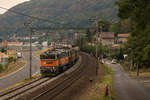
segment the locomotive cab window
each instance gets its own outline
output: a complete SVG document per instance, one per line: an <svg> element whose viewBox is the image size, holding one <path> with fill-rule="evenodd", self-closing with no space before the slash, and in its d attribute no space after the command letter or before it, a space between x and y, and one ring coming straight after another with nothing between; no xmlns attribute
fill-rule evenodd
<svg viewBox="0 0 150 100"><path fill-rule="evenodd" d="M57 55L55 54L51 54L49 57L49 59L57 59Z"/></svg>

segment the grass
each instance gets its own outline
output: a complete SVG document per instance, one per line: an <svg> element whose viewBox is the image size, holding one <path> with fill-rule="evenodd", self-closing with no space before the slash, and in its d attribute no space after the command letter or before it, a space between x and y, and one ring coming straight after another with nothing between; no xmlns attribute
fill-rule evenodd
<svg viewBox="0 0 150 100"><path fill-rule="evenodd" d="M8 66L4 67L2 71L0 73L0 77L5 76L11 73L16 71L25 65L25 61L21 60L23 61L10 62L12 63L8 64Z"/></svg>
<svg viewBox="0 0 150 100"><path fill-rule="evenodd" d="M114 74L112 70L105 65L100 65L103 69L104 70L102 74L99 78L98 81L95 85L96 86L93 86L90 93L89 92L89 97L90 99L88 100L109 100L110 98L109 97L105 97L106 85L107 87L107 85L111 87L112 100L115 100L115 97L113 83L113 76Z"/></svg>

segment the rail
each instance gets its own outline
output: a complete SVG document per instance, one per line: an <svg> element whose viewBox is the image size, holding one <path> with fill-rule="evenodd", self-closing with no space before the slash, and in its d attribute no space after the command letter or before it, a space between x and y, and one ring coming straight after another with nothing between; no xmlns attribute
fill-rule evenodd
<svg viewBox="0 0 150 100"><path fill-rule="evenodd" d="M26 93L31 90L39 87L43 85L47 82L48 83L53 81L50 81L54 78L49 77L51 78L44 78L40 77L40 78L34 80L30 82L25 84L12 89L7 91L0 94L0 100L7 100L20 98L20 95L24 95ZM62 74L58 75L58 79L59 78L65 75L70 71L70 72L74 72L72 71L76 69L73 67L71 68L67 71ZM78 67L80 65L81 61L81 57L79 57L79 59L75 65L73 65Z"/></svg>

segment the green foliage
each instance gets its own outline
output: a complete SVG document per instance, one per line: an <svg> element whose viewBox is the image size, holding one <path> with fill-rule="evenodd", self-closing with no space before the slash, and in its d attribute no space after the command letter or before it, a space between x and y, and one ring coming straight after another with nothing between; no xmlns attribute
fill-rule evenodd
<svg viewBox="0 0 150 100"><path fill-rule="evenodd" d="M111 32L119 33L120 31L120 24L118 23L114 23L116 24L112 24L109 30Z"/></svg>
<svg viewBox="0 0 150 100"><path fill-rule="evenodd" d="M107 20L102 20L98 22L99 26L99 33L101 30L101 25L102 27L102 31L107 32L108 32L111 24L111 22Z"/></svg>
<svg viewBox="0 0 150 100"><path fill-rule="evenodd" d="M55 27L72 27L79 26L77 27L84 26L88 26L91 24L88 19L91 18L95 18L95 16L105 19L110 20L114 19L112 20L116 21L117 19L117 7L115 7L115 2L118 0L107 0L109 1L103 0L31 0L28 2L26 2L17 6L13 7L12 10L26 14L31 16L35 16L43 19L47 19L50 21L44 21L31 19L33 24L33 26L38 26L42 27L46 26ZM29 21L30 18L12 13L10 12L8 12L3 15L0 16L0 20L1 24L0 29L0 35L6 35L14 33L20 35L26 35L29 33L27 28L25 30L24 23ZM13 29L11 28L14 27Z"/></svg>
<svg viewBox="0 0 150 100"><path fill-rule="evenodd" d="M5 53L7 51L6 48L2 47L0 51L3 53Z"/></svg>
<svg viewBox="0 0 150 100"><path fill-rule="evenodd" d="M121 48L120 49L116 48L115 49L114 51L111 55L112 60L113 59L117 59L119 61L124 59L124 56L122 55L126 54L124 52L126 51Z"/></svg>
<svg viewBox="0 0 150 100"><path fill-rule="evenodd" d="M80 48L80 50L91 54L91 53L96 56L96 44L92 42L90 42L87 40L89 39L83 36L81 34L78 39L76 41L76 46L77 44ZM100 43L98 43L98 47L97 48L98 52L97 53L99 57L100 57L104 56L108 54L109 50L106 46L104 46ZM92 38L94 37L93 35Z"/></svg>
<svg viewBox="0 0 150 100"><path fill-rule="evenodd" d="M140 66L141 67L145 67L143 66L150 67L150 46L149 48L150 41L150 8L150 0L122 0L116 3L119 7L119 12L118 14L120 18L125 19L131 19L132 25L132 30L133 28L130 38L128 40L126 47L128 50L128 54L134 58L134 62L138 63Z"/></svg>
<svg viewBox="0 0 150 100"><path fill-rule="evenodd" d="M48 40L48 45L52 44L51 43L51 40Z"/></svg>
<svg viewBox="0 0 150 100"><path fill-rule="evenodd" d="M15 62L16 62L16 58L12 57L9 57L8 59L8 63Z"/></svg>
<svg viewBox="0 0 150 100"><path fill-rule="evenodd" d="M86 34L88 41L88 42L92 42L93 40L93 36L94 34L89 30L91 29L87 29Z"/></svg>
<svg viewBox="0 0 150 100"><path fill-rule="evenodd" d="M132 24L130 19L125 19L127 20L121 20L118 22L111 25L109 29L110 32L115 32L115 36L117 36L118 33L130 33L132 28Z"/></svg>

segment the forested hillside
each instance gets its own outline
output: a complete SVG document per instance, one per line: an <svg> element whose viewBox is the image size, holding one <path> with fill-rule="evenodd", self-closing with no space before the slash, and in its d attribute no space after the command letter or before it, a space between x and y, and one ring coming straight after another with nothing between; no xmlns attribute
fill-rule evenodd
<svg viewBox="0 0 150 100"><path fill-rule="evenodd" d="M118 0L32 0L28 2L26 2L24 3L12 8L11 10L17 11L28 15L39 17L44 19L48 19L50 21L43 21L32 19L34 26L38 25L39 26L52 26L50 27L58 26L56 27L65 26L87 26L91 23L88 20L88 18L93 18L96 16L100 17L101 18L107 19L111 21L116 21L117 19L117 9L115 6L115 2ZM6 35L14 33L17 33L24 34L23 24L29 20L31 20L30 18L10 12L8 12L0 16L0 35ZM15 30L14 28L15 26Z"/></svg>

